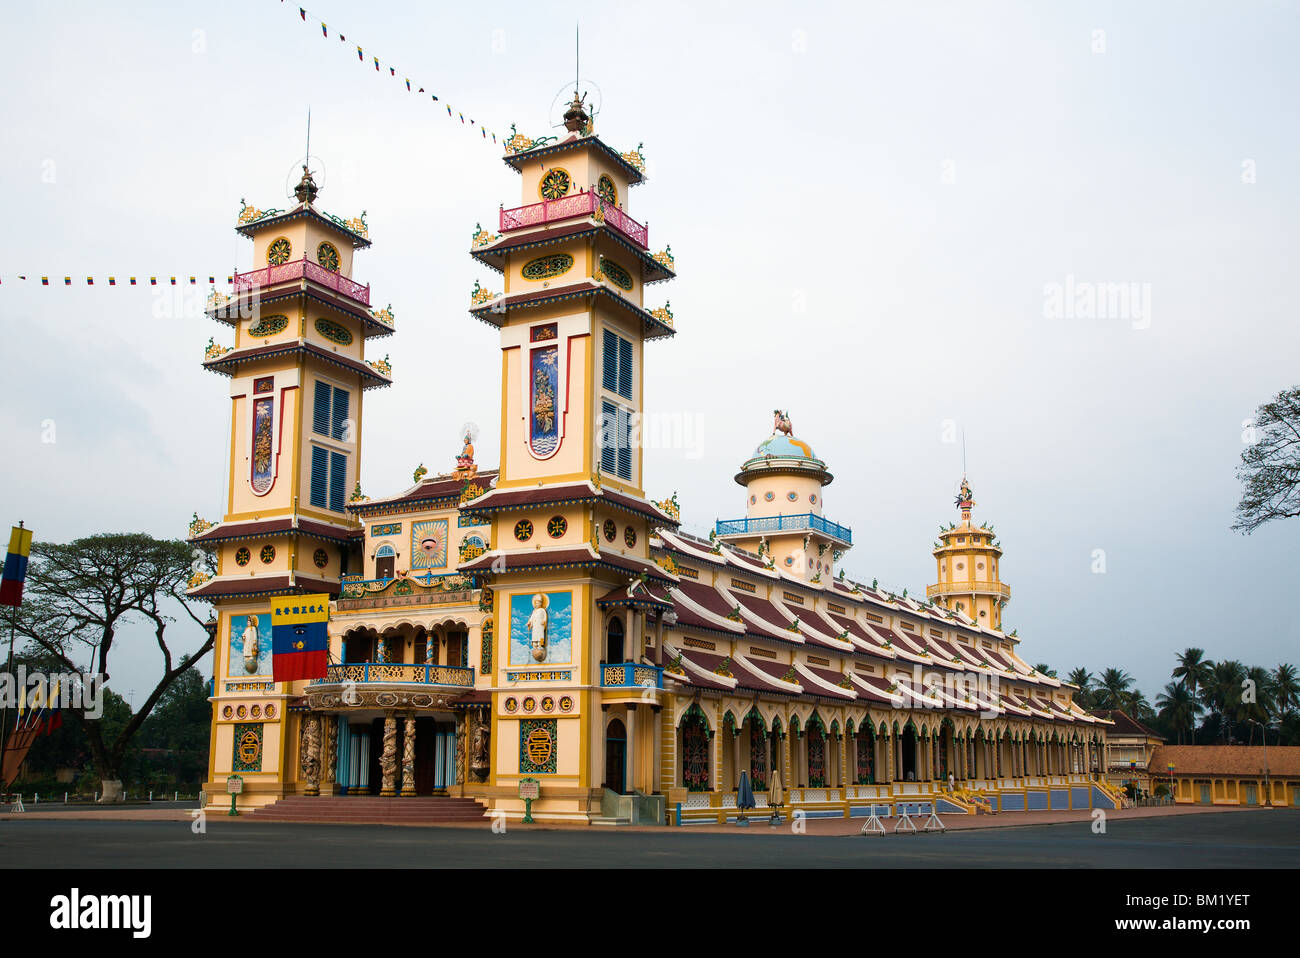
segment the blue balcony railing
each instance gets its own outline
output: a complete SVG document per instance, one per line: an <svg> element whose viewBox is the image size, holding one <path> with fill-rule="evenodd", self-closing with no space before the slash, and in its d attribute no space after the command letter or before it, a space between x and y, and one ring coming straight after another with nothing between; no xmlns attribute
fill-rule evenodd
<svg viewBox="0 0 1300 958"><path fill-rule="evenodd" d="M811 513L770 517L729 520L717 520L715 530L717 536L738 535L778 532L798 532L812 530L821 533L851 545L852 539L851 528L827 520L819 515Z"/></svg>
<svg viewBox="0 0 1300 958"><path fill-rule="evenodd" d="M395 663L367 662L359 663L336 664L327 666L327 676L317 683L331 684L352 682L361 683L412 684L455 687L468 689L474 686L474 670L468 667Z"/></svg>
<svg viewBox="0 0 1300 958"><path fill-rule="evenodd" d="M663 688L663 667L631 662L605 664L601 665L601 687L606 688Z"/></svg>

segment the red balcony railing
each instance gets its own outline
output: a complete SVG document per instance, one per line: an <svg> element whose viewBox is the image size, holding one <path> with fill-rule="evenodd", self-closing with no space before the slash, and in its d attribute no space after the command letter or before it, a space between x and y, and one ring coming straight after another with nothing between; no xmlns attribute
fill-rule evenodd
<svg viewBox="0 0 1300 958"><path fill-rule="evenodd" d="M368 307L370 303L370 288L368 284L364 286L338 273L327 269L305 258L300 260L233 275L234 294L239 295L251 289L304 278L329 288L351 299Z"/></svg>
<svg viewBox="0 0 1300 958"><path fill-rule="evenodd" d="M621 209L603 200L595 192L583 191L555 200L545 200L538 203L507 210L500 210L499 230L503 233L541 224L572 218L593 215L599 206L607 223L644 249L648 249L648 228L629 217Z"/></svg>

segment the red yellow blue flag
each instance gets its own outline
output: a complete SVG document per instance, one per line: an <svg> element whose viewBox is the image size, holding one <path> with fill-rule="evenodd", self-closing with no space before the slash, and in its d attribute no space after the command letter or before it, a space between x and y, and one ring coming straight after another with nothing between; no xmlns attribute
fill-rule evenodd
<svg viewBox="0 0 1300 958"><path fill-rule="evenodd" d="M32 541L32 531L21 526L12 528L8 551L6 556L0 581L0 605L20 606Z"/></svg>
<svg viewBox="0 0 1300 958"><path fill-rule="evenodd" d="M272 658L273 680L277 682L308 679L325 678L327 671L329 597L326 593L301 596L290 596L276 599L272 608Z"/></svg>

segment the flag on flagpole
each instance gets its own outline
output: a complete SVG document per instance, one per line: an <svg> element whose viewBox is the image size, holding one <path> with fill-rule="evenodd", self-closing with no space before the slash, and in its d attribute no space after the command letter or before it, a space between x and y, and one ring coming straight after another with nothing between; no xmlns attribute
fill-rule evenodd
<svg viewBox="0 0 1300 958"><path fill-rule="evenodd" d="M321 26L323 36L328 37L327 27L325 23L322 21Z"/></svg>
<svg viewBox="0 0 1300 958"><path fill-rule="evenodd" d="M305 22L306 18L306 12L304 8L300 7L299 10L301 19Z"/></svg>
<svg viewBox="0 0 1300 958"><path fill-rule="evenodd" d="M273 678L275 682L323 678L327 673L329 598L327 594L296 596L278 598L272 608L272 658Z"/></svg>
<svg viewBox="0 0 1300 958"><path fill-rule="evenodd" d="M32 531L21 526L12 528L9 546L0 578L0 605L20 606L32 541Z"/></svg>

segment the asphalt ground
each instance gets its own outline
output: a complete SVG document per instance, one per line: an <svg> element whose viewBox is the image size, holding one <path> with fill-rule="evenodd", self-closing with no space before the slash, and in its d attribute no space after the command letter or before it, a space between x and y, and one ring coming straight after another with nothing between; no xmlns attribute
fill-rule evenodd
<svg viewBox="0 0 1300 958"><path fill-rule="evenodd" d="M208 813L202 834L188 817L178 821L24 819L16 816L0 822L0 868L107 869L134 868L468 868L851 868L1251 869L1300 867L1300 814L1290 810L1263 810L1110 820L1100 835L1091 821L962 830L939 834L869 836L801 834L788 827L756 826L725 831L669 828L651 830L606 828L540 830L510 822L504 834L494 833L486 820L482 827L396 827L379 825L297 824L234 820Z"/></svg>

